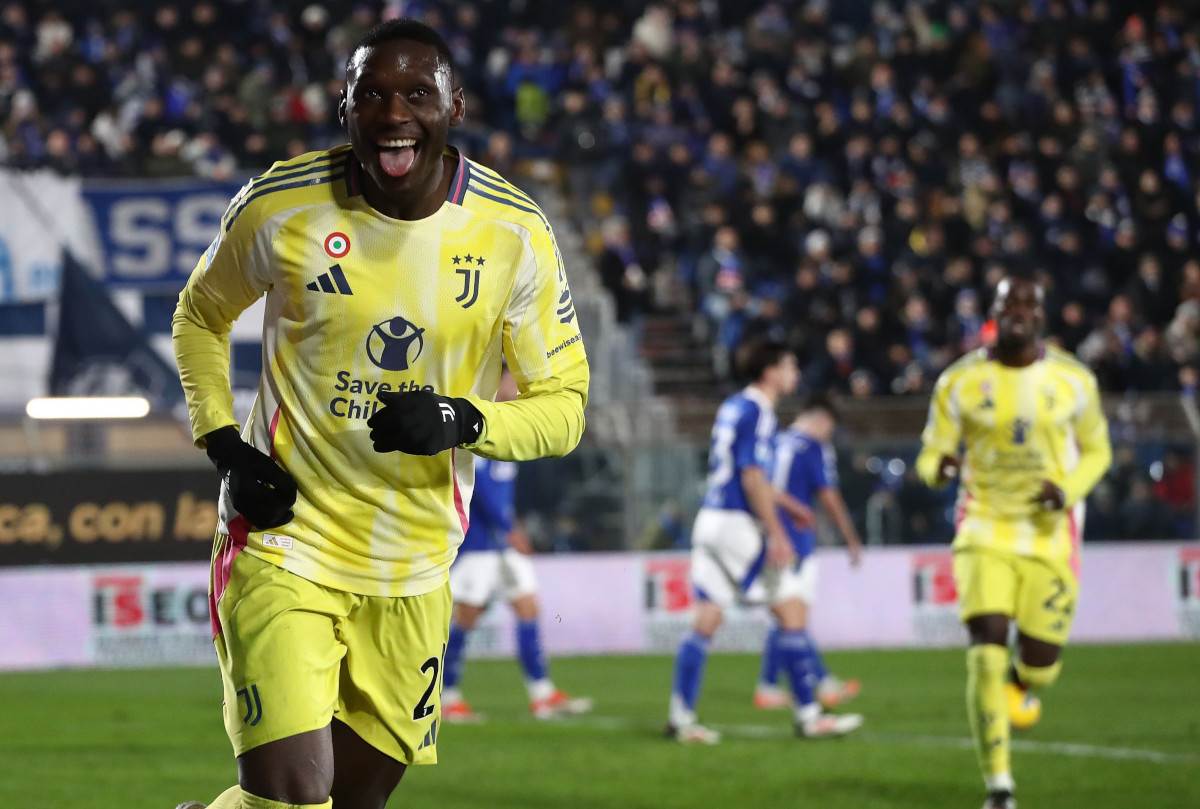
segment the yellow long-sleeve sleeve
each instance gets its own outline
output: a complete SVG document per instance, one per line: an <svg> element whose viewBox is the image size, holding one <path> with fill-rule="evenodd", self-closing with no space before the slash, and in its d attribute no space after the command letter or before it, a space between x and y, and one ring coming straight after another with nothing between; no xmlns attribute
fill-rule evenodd
<svg viewBox="0 0 1200 809"><path fill-rule="evenodd" d="M193 440L202 448L204 435L221 427L236 424L230 378L230 331L235 320L269 288L269 283L258 273L248 272L241 258L242 252L253 239L253 234L242 233L246 226L244 221L242 227L235 226L224 238L219 238L202 258L181 294L172 322L173 347L188 407Z"/></svg>
<svg viewBox="0 0 1200 809"><path fill-rule="evenodd" d="M939 478L939 467L943 456L957 456L962 433L957 407L953 400L953 386L958 376L947 371L939 380L932 397L926 425L922 434L922 447L916 463L917 474L926 485L936 489L947 483Z"/></svg>
<svg viewBox="0 0 1200 809"><path fill-rule="evenodd" d="M479 441L469 447L475 454L495 460L520 461L567 454L579 444L584 428L589 376L587 363L582 362L566 368L562 376L541 379L528 386L520 399L509 402L492 402L473 396L469 398L484 417L484 429Z"/></svg>
<svg viewBox="0 0 1200 809"><path fill-rule="evenodd" d="M1083 392L1084 403L1075 422L1075 434L1080 453L1077 464L1067 475L1061 485L1068 507L1086 498L1111 465L1112 453L1107 422L1102 411L1099 393L1093 377Z"/></svg>

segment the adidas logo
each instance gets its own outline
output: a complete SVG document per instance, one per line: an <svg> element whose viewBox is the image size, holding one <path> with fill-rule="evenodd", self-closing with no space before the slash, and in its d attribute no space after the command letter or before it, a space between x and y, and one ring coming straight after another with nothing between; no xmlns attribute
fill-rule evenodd
<svg viewBox="0 0 1200 809"><path fill-rule="evenodd" d="M348 295L354 294L339 264L334 264L327 273L323 273L314 281L306 285L306 290Z"/></svg>
<svg viewBox="0 0 1200 809"><path fill-rule="evenodd" d="M434 720L431 725L418 749L421 750L436 744L437 736L437 720Z"/></svg>

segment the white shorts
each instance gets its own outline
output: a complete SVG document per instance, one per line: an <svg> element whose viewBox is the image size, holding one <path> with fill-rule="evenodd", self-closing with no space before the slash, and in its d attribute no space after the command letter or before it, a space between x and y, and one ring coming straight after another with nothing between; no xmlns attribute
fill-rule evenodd
<svg viewBox="0 0 1200 809"><path fill-rule="evenodd" d="M762 603L773 605L802 596L805 586L802 580L803 568L776 569L765 564L765 540L755 519L747 511L703 508L697 514L692 534L691 580L697 596L725 609L740 603ZM815 586L815 569L811 575Z"/></svg>
<svg viewBox="0 0 1200 809"><path fill-rule="evenodd" d="M451 568L449 576L453 602L471 606L484 607L497 595L508 601L537 592L536 574L530 557L511 548L502 551L478 551L461 554Z"/></svg>
<svg viewBox="0 0 1200 809"><path fill-rule="evenodd" d="M818 577L818 562L812 555L797 561L795 565L782 573L778 597L770 604L796 598L804 602L806 606L812 606L816 596ZM765 603L766 599L763 589L761 576L747 591L746 600L751 603Z"/></svg>

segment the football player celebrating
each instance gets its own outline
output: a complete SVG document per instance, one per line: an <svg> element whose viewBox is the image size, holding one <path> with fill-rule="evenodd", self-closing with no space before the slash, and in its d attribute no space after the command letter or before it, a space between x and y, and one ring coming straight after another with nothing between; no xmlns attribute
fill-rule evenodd
<svg viewBox="0 0 1200 809"><path fill-rule="evenodd" d="M1015 809L1015 785L1010 768L1010 709L1027 701L1024 690L1050 686L1060 674L1060 653L1068 637L1078 592L1078 567L1085 497L1107 470L1112 451L1094 374L1074 357L1041 341L1039 335L1045 321L1043 289L1030 279L1011 275L998 285L993 310L998 332L995 346L970 353L948 368L938 379L917 465L918 474L931 486L960 479L954 546L954 574L960 600L960 614L969 632L967 700L970 724L988 795L984 809ZM1017 649L1010 666L1009 626L1017 625Z"/></svg>
<svg viewBox="0 0 1200 809"><path fill-rule="evenodd" d="M351 144L277 164L241 189L181 295L174 320L174 345L195 438L223 475L209 605L224 691L224 723L238 761L238 784L219 796L209 809L376 809L384 805L409 764L436 763L442 659L452 609L447 571L466 532L476 455L507 462L568 453L582 437L589 372L563 267L547 220L528 197L494 173L446 147L449 128L463 122L466 105L448 46L433 29L411 20L391 20L370 30L351 50L339 116ZM240 433L232 412L228 342L232 322L264 293L263 370L253 413ZM506 356L521 392L519 401L493 402Z"/></svg>

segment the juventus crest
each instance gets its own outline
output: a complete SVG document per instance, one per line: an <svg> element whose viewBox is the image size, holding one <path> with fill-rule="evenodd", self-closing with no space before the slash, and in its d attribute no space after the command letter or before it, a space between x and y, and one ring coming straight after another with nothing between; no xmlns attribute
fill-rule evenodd
<svg viewBox="0 0 1200 809"><path fill-rule="evenodd" d="M481 274L481 270L485 265L485 258L481 256L475 256L468 254L464 256L454 255L452 261L455 266L455 273L463 277L463 286L462 291L455 299L464 309L469 308L477 301L478 297Z"/></svg>

